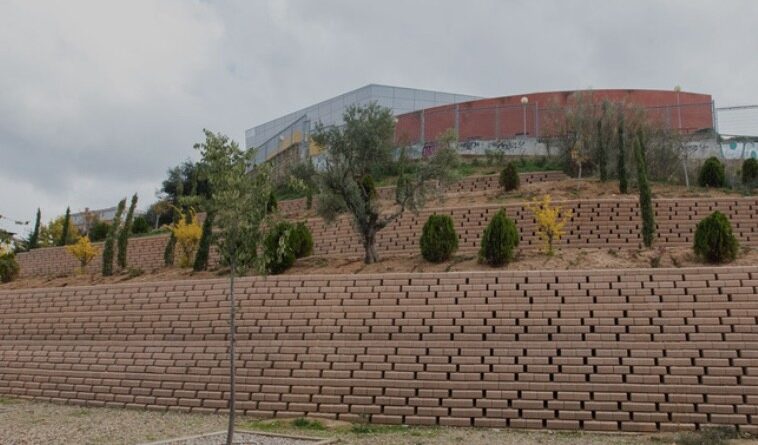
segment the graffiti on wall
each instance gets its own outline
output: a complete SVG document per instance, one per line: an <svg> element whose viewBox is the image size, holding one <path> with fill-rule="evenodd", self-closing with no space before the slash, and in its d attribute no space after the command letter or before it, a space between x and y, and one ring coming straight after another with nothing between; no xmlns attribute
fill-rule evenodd
<svg viewBox="0 0 758 445"><path fill-rule="evenodd" d="M758 159L758 142L752 141L732 141L728 142L720 143L722 155L725 159L734 160L753 158L754 159Z"/></svg>
<svg viewBox="0 0 758 445"><path fill-rule="evenodd" d="M490 140L470 139L458 143L458 154L466 156L485 156L495 154L502 154L512 156L550 156L547 145L535 138L513 138ZM712 139L707 141L696 141L686 143L688 155L691 159L704 159L711 156L718 156L720 151L723 158L728 159L758 158L758 142L734 142L721 144L721 150L717 142ZM405 154L412 159L427 158L434 155L438 149L437 141L429 141L422 145L416 144L405 148ZM311 151L311 157L317 169L325 167L325 158L322 150ZM399 158L400 150L395 150L394 159Z"/></svg>
<svg viewBox="0 0 758 445"><path fill-rule="evenodd" d="M462 155L470 155L483 156L491 152L499 152L510 155L546 155L546 148L544 144L539 142L534 138L514 138L512 139L482 140L478 139L469 139L465 141L459 142L457 152ZM435 154L438 149L437 141L430 141L421 146L412 146L407 153L413 158L421 157L426 158Z"/></svg>

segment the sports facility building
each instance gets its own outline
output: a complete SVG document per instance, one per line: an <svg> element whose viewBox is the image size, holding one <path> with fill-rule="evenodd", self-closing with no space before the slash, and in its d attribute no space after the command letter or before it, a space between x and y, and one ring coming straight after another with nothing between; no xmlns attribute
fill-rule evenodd
<svg viewBox="0 0 758 445"><path fill-rule="evenodd" d="M341 125L343 112L351 105L366 105L375 101L381 106L390 108L396 116L414 111L437 106L464 102L479 99L475 96L428 90L416 89L373 84L365 86L323 101L248 129L245 133L246 148L259 148L256 163L271 161L276 163L285 162L292 158L302 158L306 156L316 156L318 150L309 143L309 137L317 122L327 125Z"/></svg>
<svg viewBox="0 0 758 445"><path fill-rule="evenodd" d="M256 163L271 161L276 167L309 157L318 161L321 148L310 142L309 136L318 121L326 125L341 125L343 112L351 105L365 105L373 101L392 110L397 117L395 138L398 145L413 146L421 156L427 149L431 150L440 133L453 128L459 137L461 154L479 155L495 147L521 154L542 154L546 148L540 141L555 134L555 119L582 96L592 103L619 102L645 109L647 115L661 126L689 134L713 135L716 125L713 98L707 94L670 90L614 89L541 92L486 98L460 94L370 84L358 89L315 104L247 130L245 137L247 148L259 148Z"/></svg>

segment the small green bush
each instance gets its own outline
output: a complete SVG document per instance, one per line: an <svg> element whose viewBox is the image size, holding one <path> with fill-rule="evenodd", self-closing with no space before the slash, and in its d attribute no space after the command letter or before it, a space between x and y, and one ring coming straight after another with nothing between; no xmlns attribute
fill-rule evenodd
<svg viewBox="0 0 758 445"><path fill-rule="evenodd" d="M292 423L293 426L300 429L317 430L325 430L326 428L323 423L317 420L312 420L305 418L301 417L295 419Z"/></svg>
<svg viewBox="0 0 758 445"><path fill-rule="evenodd" d="M758 185L758 160L754 158L749 158L744 161L742 167L742 183L747 186Z"/></svg>
<svg viewBox="0 0 758 445"><path fill-rule="evenodd" d="M513 259L515 252L514 252L519 243L519 235L518 230L514 222L506 216L505 210L501 209L495 215L489 223L483 233L479 255L480 261L485 262L492 266L500 266L509 262Z"/></svg>
<svg viewBox="0 0 758 445"><path fill-rule="evenodd" d="M516 166L513 162L509 162L503 169L500 174L499 182L504 191L506 192L519 189L520 184L520 180L518 172Z"/></svg>
<svg viewBox="0 0 758 445"><path fill-rule="evenodd" d="M728 262L734 260L737 254L739 246L737 240L733 234L731 225L729 219L719 211L716 211L698 223L695 233L694 250L697 255L709 262L714 263L719 263Z"/></svg>
<svg viewBox="0 0 758 445"><path fill-rule="evenodd" d="M458 237L454 227L452 218L448 215L431 215L423 227L422 235L420 239L421 254L425 260L435 263L439 263L448 260L458 247Z"/></svg>
<svg viewBox="0 0 758 445"><path fill-rule="evenodd" d="M150 224L144 216L141 215L134 218L133 223L131 229L132 234L136 234L138 235L145 234L150 232L152 228Z"/></svg>
<svg viewBox="0 0 758 445"><path fill-rule="evenodd" d="M272 213L278 209L278 201L273 191L269 194L268 200L266 206L267 213Z"/></svg>
<svg viewBox="0 0 758 445"><path fill-rule="evenodd" d="M699 187L712 187L717 188L724 187L725 183L725 169L723 164L717 157L710 157L705 161L700 170L698 180Z"/></svg>
<svg viewBox="0 0 758 445"><path fill-rule="evenodd" d="M107 236L109 229L110 225L106 222L102 221L97 221L90 229L88 235L90 241L94 242L103 241Z"/></svg>
<svg viewBox="0 0 758 445"><path fill-rule="evenodd" d="M129 278L135 278L140 276L144 274L144 270L138 267L128 267L127 270L127 274Z"/></svg>
<svg viewBox="0 0 758 445"><path fill-rule="evenodd" d="M13 252L8 252L0 255L0 282L7 283L12 281L19 275L20 268L16 260Z"/></svg>
<svg viewBox="0 0 758 445"><path fill-rule="evenodd" d="M303 222L297 222L292 229L290 233L290 243L294 251L296 258L303 258L311 255L313 250L313 237L311 232L307 225Z"/></svg>
<svg viewBox="0 0 758 445"><path fill-rule="evenodd" d="M293 248L291 235L294 230L294 226L288 222L280 222L273 227L265 236L263 242L263 247L266 257L268 272L272 274L279 274L290 268L294 263L296 258L295 249Z"/></svg>
<svg viewBox="0 0 758 445"><path fill-rule="evenodd" d="M677 436L675 441L676 445L727 445L730 441L730 440L739 438L738 432L732 427L717 427L713 428L705 428L696 432L691 432L681 433Z"/></svg>

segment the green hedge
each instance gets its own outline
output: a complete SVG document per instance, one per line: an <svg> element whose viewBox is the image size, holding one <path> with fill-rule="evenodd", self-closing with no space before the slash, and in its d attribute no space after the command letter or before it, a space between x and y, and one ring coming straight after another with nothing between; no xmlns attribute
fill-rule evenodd
<svg viewBox="0 0 758 445"><path fill-rule="evenodd" d="M264 238L263 243L263 247L266 258L268 272L272 274L281 274L292 266L296 259L296 248L301 246L296 246L295 243L297 236L293 236L296 229L294 225L286 221L280 222L271 228Z"/></svg>
<svg viewBox="0 0 758 445"><path fill-rule="evenodd" d="M292 229L290 233L290 243L297 258L302 258L311 255L313 250L313 237L311 231L304 222L297 222Z"/></svg>
<svg viewBox="0 0 758 445"><path fill-rule="evenodd" d="M448 215L431 215L423 227L420 245L422 256L428 261L435 263L446 261L458 249L458 237L454 227L452 218Z"/></svg>
<svg viewBox="0 0 758 445"><path fill-rule="evenodd" d="M742 183L747 186L758 185L758 160L753 158L745 159L742 166Z"/></svg>
<svg viewBox="0 0 758 445"><path fill-rule="evenodd" d="M89 230L88 236L91 242L96 242L105 240L108 234L110 225L104 221L96 221L93 225Z"/></svg>
<svg viewBox="0 0 758 445"><path fill-rule="evenodd" d="M15 258L15 255L11 252L9 252L4 254L0 254L0 282L6 283L14 280L19 274L20 268Z"/></svg>
<svg viewBox="0 0 758 445"><path fill-rule="evenodd" d="M739 248L739 245L733 233L729 219L719 211L715 211L714 213L700 221L696 228L694 246L694 250L697 255L707 261L713 263L721 263L731 261L735 259Z"/></svg>
<svg viewBox="0 0 758 445"><path fill-rule="evenodd" d="M131 227L131 233L139 235L149 233L152 229L152 227L145 217L140 215L134 218L133 223Z"/></svg>
<svg viewBox="0 0 758 445"><path fill-rule="evenodd" d="M705 161L700 170L698 178L698 184L702 187L709 187L720 188L725 186L725 169L723 164L717 157L710 157Z"/></svg>
<svg viewBox="0 0 758 445"><path fill-rule="evenodd" d="M519 235L518 230L514 222L506 216L505 210L501 209L494 216L484 231L481 242L479 257L481 261L493 266L499 266L506 264L512 260L515 254L515 249L519 243Z"/></svg>
<svg viewBox="0 0 758 445"><path fill-rule="evenodd" d="M499 182L504 191L506 192L519 189L520 183L520 178L516 166L513 162L509 162L503 169L500 174Z"/></svg>

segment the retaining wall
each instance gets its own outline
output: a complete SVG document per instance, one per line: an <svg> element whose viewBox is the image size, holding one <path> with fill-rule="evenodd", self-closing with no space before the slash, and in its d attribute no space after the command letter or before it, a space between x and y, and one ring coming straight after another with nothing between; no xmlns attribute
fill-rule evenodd
<svg viewBox="0 0 758 445"><path fill-rule="evenodd" d="M20 277L39 276L51 276L65 274L70 274L79 269L79 262L63 247L48 247L17 254L16 258L20 266ZM131 267L140 268L147 272L164 266L163 254L168 238L165 234L155 236L137 237L129 238L127 252L127 264ZM86 268L86 272L93 273L102 270L102 258L103 242L91 243L98 249L99 253ZM114 268L116 265L114 253Z"/></svg>
<svg viewBox="0 0 758 445"><path fill-rule="evenodd" d="M408 212L378 233L377 246L380 254L407 255L418 254L422 226L432 213L451 215L459 235L459 252L475 252L479 247L482 232L491 218L503 206L509 217L515 219L521 238L520 249L535 249L541 246L532 214L524 202L504 205L493 205L432 209L425 209L416 214ZM666 199L654 200L657 228L655 244L661 246L689 245L693 243L695 227L699 221L717 209L729 216L736 238L744 245L758 245L758 197L736 198L714 198ZM566 228L566 234L558 245L574 247L642 247L641 220L637 199L631 198L616 200L555 201L555 205L572 209L574 214ZM314 236L314 255L359 258L363 256L362 245L349 218L343 217L333 224L326 224L319 217L306 220ZM77 262L61 247L35 250L17 255L23 276L67 274L76 270ZM149 271L163 266L163 254L167 237L130 238L128 265ZM99 270L101 262L98 256L88 268L92 272ZM219 255L212 251L211 264L215 265Z"/></svg>
<svg viewBox="0 0 758 445"><path fill-rule="evenodd" d="M758 433L758 266L684 269L305 276L286 276L239 280L238 408L249 415L285 417L311 415L355 421L363 419L376 423L637 431L692 429L708 424L737 425L743 431ZM228 383L226 375L227 285L223 280L192 281L0 292L0 395L34 398L74 404L196 411L224 410Z"/></svg>
<svg viewBox="0 0 758 445"><path fill-rule="evenodd" d="M495 190L500 188L499 181L499 175L484 175L482 176L473 176L465 177L458 181L448 186L444 189L444 193L452 194L459 193L481 192L489 190ZM519 173L521 184L564 180L568 178L563 172L557 171L545 171L543 172L535 172ZM305 197L300 199L285 200L278 203L278 208L281 213L287 216L303 215L307 210ZM386 200L394 200L396 192L396 188L392 186L376 188L380 198ZM314 209L316 204L313 203Z"/></svg>
<svg viewBox="0 0 758 445"><path fill-rule="evenodd" d="M504 208L509 217L515 220L521 239L520 248L539 248L541 244L533 217L525 202L502 205L492 205L420 210L418 214L406 212L377 235L377 247L380 254L418 254L422 227L431 214L446 214L451 216L458 234L460 252L475 252L479 247L482 233L490 220L499 209ZM735 235L740 242L749 245L758 244L758 197L742 198L721 198L663 199L653 200L657 229L655 243L660 246L668 246L692 244L694 240L694 231L698 222L716 210L723 212L731 221ZM637 199L631 198L614 200L591 200L557 201L552 204L573 210L573 216L566 226L566 234L558 245L574 247L642 247L641 218ZM349 219L343 217L334 224L328 225L317 219L307 221L314 235L314 255L326 256L363 257L362 244Z"/></svg>

